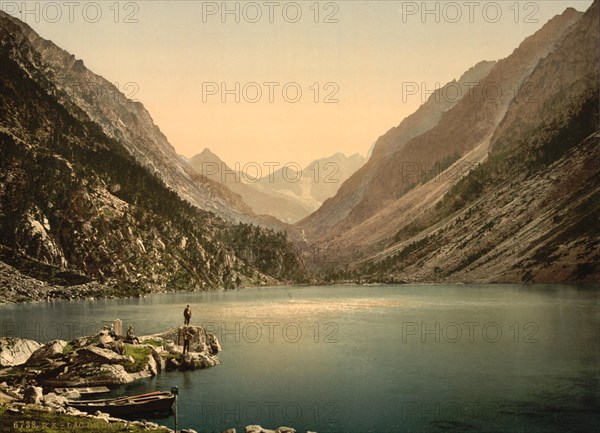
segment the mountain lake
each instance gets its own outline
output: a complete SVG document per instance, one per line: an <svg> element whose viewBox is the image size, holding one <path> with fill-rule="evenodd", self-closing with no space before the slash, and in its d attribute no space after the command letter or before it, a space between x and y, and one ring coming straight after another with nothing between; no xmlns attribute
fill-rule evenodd
<svg viewBox="0 0 600 433"><path fill-rule="evenodd" d="M222 364L208 369L185 372L167 372L111 390L111 395L135 394L178 387L178 426L204 433L259 424L265 428L294 427L300 432L339 433L430 432L600 432L600 288L563 285L351 285L254 288L234 291L157 294L138 299L67 301L0 306L1 334L44 341L90 335L117 318L123 320L124 328L133 323L137 335L154 334L183 323L183 309L189 303L193 312L191 324L204 326L219 337L223 350L218 356ZM174 416L145 419L173 427Z"/></svg>

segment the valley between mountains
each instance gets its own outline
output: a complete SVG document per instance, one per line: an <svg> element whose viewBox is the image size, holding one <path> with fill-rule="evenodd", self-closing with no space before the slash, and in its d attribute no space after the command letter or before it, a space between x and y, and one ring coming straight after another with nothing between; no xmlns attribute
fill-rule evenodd
<svg viewBox="0 0 600 433"><path fill-rule="evenodd" d="M107 80L88 69L81 60L35 33L28 25L0 10L0 303L87 297L137 296L158 291L231 289L246 286L335 282L592 283L600 281L600 145L599 111L600 75L599 4L598 0L585 13L568 8L526 39L506 59L483 59L433 94L416 111L378 138L368 156L336 154L314 161L299 171L276 170L268 176L248 177L224 163L209 145L190 160L178 154L142 104L128 99Z"/></svg>

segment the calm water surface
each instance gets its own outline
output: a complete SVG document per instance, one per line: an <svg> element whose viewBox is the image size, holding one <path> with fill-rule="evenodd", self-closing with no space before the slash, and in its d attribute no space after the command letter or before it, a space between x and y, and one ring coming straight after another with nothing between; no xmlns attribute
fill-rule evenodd
<svg viewBox="0 0 600 433"><path fill-rule="evenodd" d="M222 342L221 365L201 371L167 373L113 390L114 395L179 387L179 427L190 427L202 433L259 424L272 429L282 425L324 433L441 432L600 432L600 290L562 286L493 285L489 286L420 285L416 286L354 286L263 288L229 292L156 295L141 299L64 302L9 306L0 306L1 334L44 340L59 338L67 340L97 331L100 325L116 318L135 325L138 335L156 333L182 323L182 309L189 303L193 311L192 324L202 324L215 332ZM173 418L151 419L172 426Z"/></svg>

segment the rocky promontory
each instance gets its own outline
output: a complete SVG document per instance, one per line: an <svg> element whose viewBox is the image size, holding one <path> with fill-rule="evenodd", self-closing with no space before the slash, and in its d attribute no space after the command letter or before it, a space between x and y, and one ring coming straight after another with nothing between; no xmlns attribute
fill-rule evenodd
<svg viewBox="0 0 600 433"><path fill-rule="evenodd" d="M20 425L41 428L40 432L50 431L46 427L59 425L64 433L99 433L105 431L106 424L112 424L112 428L116 428L134 432L150 430L162 433L174 433L171 429L151 422L123 420L98 411L94 414L85 413L67 405L67 401L81 396L77 390L64 390L60 388L81 388L95 386L113 386L125 384L137 379L153 376L164 370L190 370L210 367L221 363L216 356L222 349L217 337L200 326L179 326L158 334L136 337L131 333L126 337L121 337L106 329L93 336L81 337L71 341L55 340L42 344L31 340L4 337L0 339L0 427L11 426L18 429ZM256 425L247 425L243 433L296 433L295 429L288 427L269 429ZM222 433L236 433L236 428L229 428ZM179 432L196 433L193 429L183 429Z"/></svg>
<svg viewBox="0 0 600 433"><path fill-rule="evenodd" d="M69 342L62 340L54 340L42 345L34 341L17 338L0 338L0 379L14 385L41 386L47 388L101 386L122 385L144 377L152 377L164 370L190 370L210 367L221 363L215 355L222 349L216 335L207 332L200 326L180 326L157 335L136 337L129 340L125 337L111 336L108 330L104 330L95 335L81 337ZM183 346L186 335L189 340L189 351L183 352Z"/></svg>

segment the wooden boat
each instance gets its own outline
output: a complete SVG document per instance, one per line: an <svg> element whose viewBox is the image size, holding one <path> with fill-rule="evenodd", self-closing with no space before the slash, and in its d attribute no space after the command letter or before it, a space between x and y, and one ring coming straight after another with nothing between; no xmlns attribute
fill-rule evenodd
<svg viewBox="0 0 600 433"><path fill-rule="evenodd" d="M104 386L99 386L97 387L84 387L62 388L54 388L54 392L58 394L63 394L71 392L77 392L81 395L89 395L106 393L110 392L110 389Z"/></svg>
<svg viewBox="0 0 600 433"><path fill-rule="evenodd" d="M66 403L69 406L81 411L87 412L93 414L97 411L107 413L112 416L129 416L151 412L166 412L170 411L175 400L175 395L169 392L164 392L158 391L145 394L133 396L128 396L116 398L95 400L71 400Z"/></svg>

